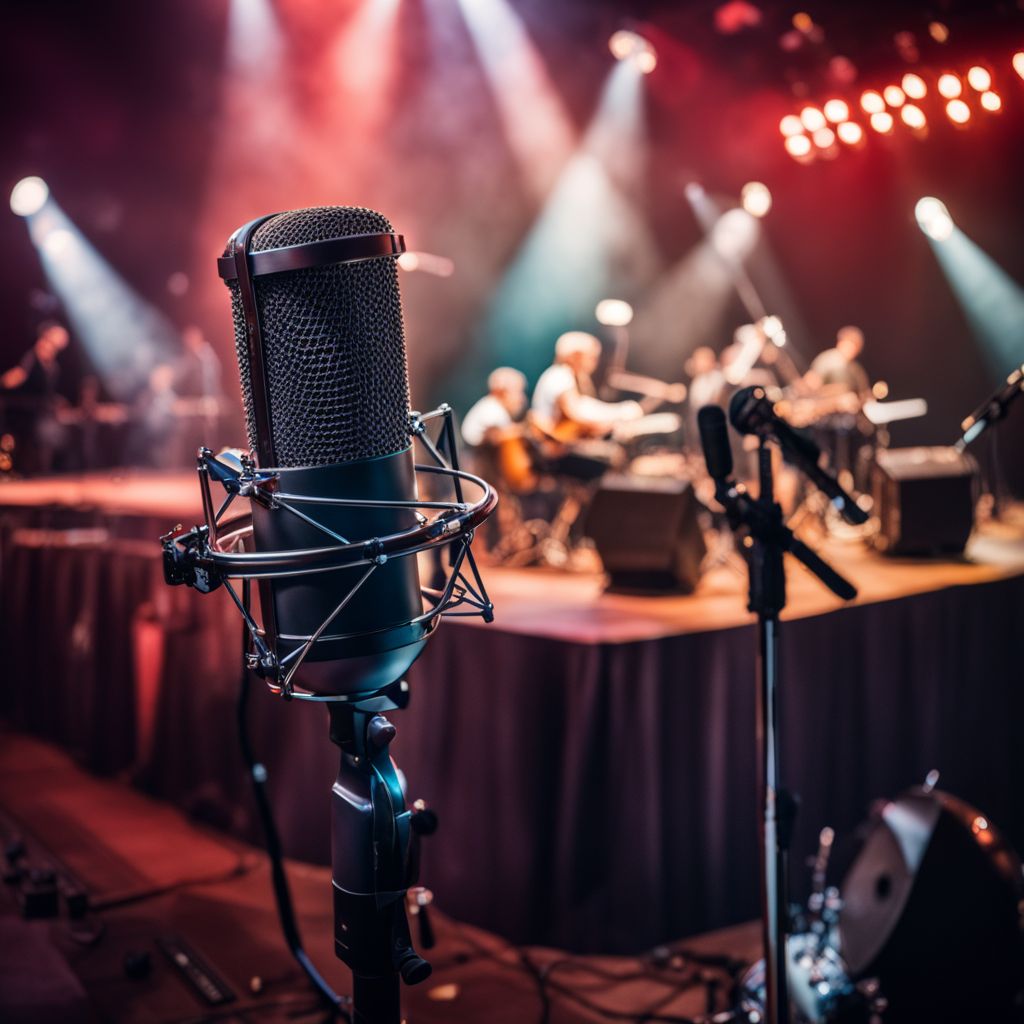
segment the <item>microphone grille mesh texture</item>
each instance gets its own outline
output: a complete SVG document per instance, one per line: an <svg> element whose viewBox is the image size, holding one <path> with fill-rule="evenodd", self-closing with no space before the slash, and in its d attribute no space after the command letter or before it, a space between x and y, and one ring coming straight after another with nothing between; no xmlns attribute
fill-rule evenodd
<svg viewBox="0 0 1024 1024"><path fill-rule="evenodd" d="M263 337L263 353L276 464L281 467L320 466L391 454L408 446L409 391L404 332L395 259L377 259L277 273L256 278L254 284ZM332 238L393 231L388 219L373 210L354 207L318 207L277 214L259 227L252 236L251 253ZM243 311L237 282L230 284L236 346L250 445L260 456L253 416L251 379Z"/></svg>

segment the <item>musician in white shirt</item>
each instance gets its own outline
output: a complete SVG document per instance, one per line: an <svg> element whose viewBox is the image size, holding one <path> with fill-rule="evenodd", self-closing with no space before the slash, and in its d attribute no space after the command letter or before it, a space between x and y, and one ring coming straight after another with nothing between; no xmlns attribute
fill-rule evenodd
<svg viewBox="0 0 1024 1024"><path fill-rule="evenodd" d="M566 421L573 424L582 436L598 436L608 433L616 424L642 418L642 406L636 401L606 402L597 399L592 376L600 361L601 343L595 336L584 332L574 331L561 335L556 342L554 363L541 375L534 389L531 409L534 420L541 429L554 433Z"/></svg>
<svg viewBox="0 0 1024 1024"><path fill-rule="evenodd" d="M461 426L461 433L467 445L476 448L486 444L496 445L501 439L504 432L514 425L526 406L526 377L519 371L510 367L498 367L488 377L488 393L474 404L463 419Z"/></svg>

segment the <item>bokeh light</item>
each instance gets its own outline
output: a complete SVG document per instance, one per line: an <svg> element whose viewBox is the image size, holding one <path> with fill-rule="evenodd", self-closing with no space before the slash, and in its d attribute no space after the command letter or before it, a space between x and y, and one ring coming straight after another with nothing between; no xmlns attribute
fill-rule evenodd
<svg viewBox="0 0 1024 1024"><path fill-rule="evenodd" d="M800 116L801 121L806 130L812 133L826 126L826 120L825 116L821 110L813 106L807 106L801 111Z"/></svg>
<svg viewBox="0 0 1024 1024"><path fill-rule="evenodd" d="M924 197L917 202L915 209L915 216L919 226L924 233L936 241L943 241L949 238L953 232L954 224L948 209L942 201L934 197Z"/></svg>
<svg viewBox="0 0 1024 1024"><path fill-rule="evenodd" d="M802 159L807 157L811 153L812 147L811 141L805 134L787 136L784 144L787 151L790 155L797 159Z"/></svg>
<svg viewBox="0 0 1024 1024"><path fill-rule="evenodd" d="M904 92L899 86L893 85L888 85L883 91L883 96L886 103L891 107L898 108L904 103L906 98Z"/></svg>
<svg viewBox="0 0 1024 1024"><path fill-rule="evenodd" d="M602 325L621 327L627 326L632 322L634 313L632 306L624 300L612 298L607 298L598 302L595 311L595 317Z"/></svg>
<svg viewBox="0 0 1024 1024"><path fill-rule="evenodd" d="M815 145L819 148L825 150L834 145L836 138L834 131L827 127L822 127L813 132L812 137Z"/></svg>
<svg viewBox="0 0 1024 1024"><path fill-rule="evenodd" d="M29 217L39 212L45 204L49 196L49 189L45 181L36 175L21 179L14 187L10 196L10 206L12 211L19 216Z"/></svg>
<svg viewBox="0 0 1024 1024"><path fill-rule="evenodd" d="M797 115L790 114L783 117L780 122L780 131L783 136L791 136L803 133L803 123Z"/></svg>
<svg viewBox="0 0 1024 1024"><path fill-rule="evenodd" d="M1015 70L1022 79L1024 79L1024 51L1020 51L1015 53L1012 59L1012 64Z"/></svg>
<svg viewBox="0 0 1024 1024"><path fill-rule="evenodd" d="M981 95L980 102L983 108L989 111L994 112L999 111L1002 106L1002 101L1000 96L996 93L992 91L986 91Z"/></svg>
<svg viewBox="0 0 1024 1024"><path fill-rule="evenodd" d="M849 105L842 99L835 98L827 101L824 106L823 111L828 121L835 123L839 123L848 120L849 116Z"/></svg>
<svg viewBox="0 0 1024 1024"><path fill-rule="evenodd" d="M867 90L861 94L860 103L862 109L869 114L879 113L885 111L885 101L881 94L875 90Z"/></svg>
<svg viewBox="0 0 1024 1024"><path fill-rule="evenodd" d="M918 130L924 128L926 124L926 118L924 113L918 106L911 104L907 104L901 110L901 117L904 123L912 129Z"/></svg>
<svg viewBox="0 0 1024 1024"><path fill-rule="evenodd" d="M990 89L992 84L992 80L990 72L985 68L979 65L975 65L970 68L967 73L967 80L969 85L978 92L984 92Z"/></svg>
<svg viewBox="0 0 1024 1024"><path fill-rule="evenodd" d="M954 124L961 125L966 124L970 119L971 113L970 109L966 103L959 99L951 99L946 106L946 111L949 118Z"/></svg>
<svg viewBox="0 0 1024 1024"><path fill-rule="evenodd" d="M649 74L655 69L657 62L657 56L651 43L642 36L635 32L623 29L615 32L609 39L609 48L614 57L621 61L632 60L637 68L645 74Z"/></svg>
<svg viewBox="0 0 1024 1024"><path fill-rule="evenodd" d="M960 96L962 92L962 84L960 78L954 74L948 72L941 75L937 84L937 88L941 96L947 99L954 99Z"/></svg>
<svg viewBox="0 0 1024 1024"><path fill-rule="evenodd" d="M929 33L932 39L941 44L946 42L949 37L949 29L944 23L937 21L933 21L929 23Z"/></svg>
<svg viewBox="0 0 1024 1024"><path fill-rule="evenodd" d="M755 217L762 218L770 211L772 204L772 195L767 186L757 181L752 181L744 185L741 191L741 205L745 211Z"/></svg>
<svg viewBox="0 0 1024 1024"><path fill-rule="evenodd" d="M870 119L871 127L877 132L881 134L888 134L893 130L894 122L892 115L886 111L883 111L872 114Z"/></svg>
<svg viewBox="0 0 1024 1024"><path fill-rule="evenodd" d="M914 73L907 73L902 77L901 86L903 91L907 97L914 99L922 99L927 93L927 86L922 77Z"/></svg>
<svg viewBox="0 0 1024 1024"><path fill-rule="evenodd" d="M837 126L836 133L839 139L844 143L848 145L855 145L861 142L864 136L863 130L859 124L851 121L847 121Z"/></svg>

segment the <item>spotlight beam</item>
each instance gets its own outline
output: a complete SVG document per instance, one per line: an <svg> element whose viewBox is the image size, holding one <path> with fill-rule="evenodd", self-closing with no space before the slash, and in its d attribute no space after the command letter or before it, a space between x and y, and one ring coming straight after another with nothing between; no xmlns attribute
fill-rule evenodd
<svg viewBox="0 0 1024 1024"><path fill-rule="evenodd" d="M175 358L178 346L177 333L168 319L158 310L143 300L110 265L73 223L51 196L42 210L27 218L30 237L38 252L50 286L61 302L75 339L81 343L110 393L120 401L132 398L154 365Z"/></svg>

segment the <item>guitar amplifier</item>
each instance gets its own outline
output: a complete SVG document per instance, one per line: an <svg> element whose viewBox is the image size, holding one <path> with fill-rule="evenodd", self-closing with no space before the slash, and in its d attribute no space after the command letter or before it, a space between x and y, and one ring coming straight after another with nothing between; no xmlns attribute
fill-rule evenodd
<svg viewBox="0 0 1024 1024"><path fill-rule="evenodd" d="M585 535L592 539L610 580L610 589L622 591L690 593L695 588L700 577L700 568L706 550L702 531L697 519L698 503L690 484L683 480L622 475L605 475L592 501L583 528Z"/></svg>
<svg viewBox="0 0 1024 1024"><path fill-rule="evenodd" d="M973 457L950 447L915 447L879 451L873 473L872 488L875 509L880 521L880 529L874 545L885 554L895 555L957 554L963 552L974 525L974 511L977 495L978 467Z"/></svg>

